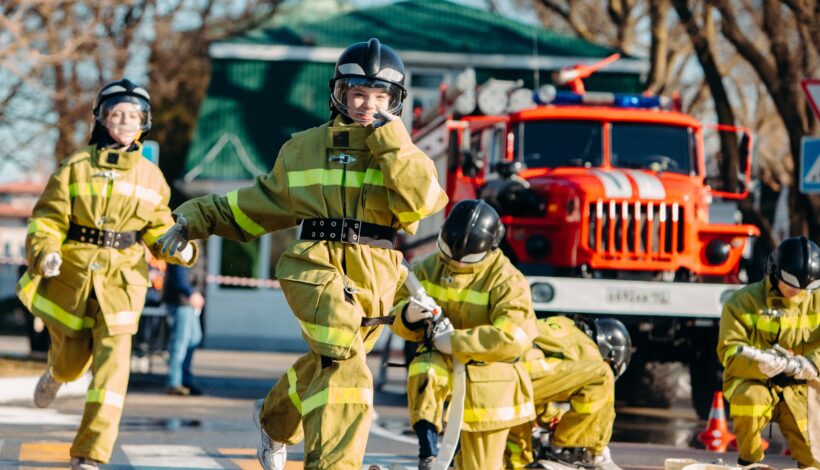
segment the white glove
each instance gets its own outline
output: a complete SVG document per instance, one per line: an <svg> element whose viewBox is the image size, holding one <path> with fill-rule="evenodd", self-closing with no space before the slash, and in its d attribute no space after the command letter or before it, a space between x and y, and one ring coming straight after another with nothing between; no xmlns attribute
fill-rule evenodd
<svg viewBox="0 0 820 470"><path fill-rule="evenodd" d="M441 312L441 308L436 303L429 295L424 294L420 300L413 297L409 297L409 302L406 311L406 318L409 323L415 323L425 319L431 318Z"/></svg>
<svg viewBox="0 0 820 470"><path fill-rule="evenodd" d="M432 341L436 349L445 354L452 354L452 349L451 336L454 330L452 325L448 318L445 317L435 324L433 331Z"/></svg>
<svg viewBox="0 0 820 470"><path fill-rule="evenodd" d="M793 376L795 379L802 380L813 380L818 378L818 371L814 364L808 359L804 356L795 356L795 359L799 361L801 366L800 370L796 372Z"/></svg>
<svg viewBox="0 0 820 470"><path fill-rule="evenodd" d="M188 241L188 227L187 220L181 215L176 218L176 223L161 236L157 239L156 244L160 245L160 249L161 253L171 256L187 247Z"/></svg>
<svg viewBox="0 0 820 470"><path fill-rule="evenodd" d="M57 252L52 252L45 255L41 264L41 271L44 277L49 278L57 276L61 273L59 269L62 263L61 255Z"/></svg>
<svg viewBox="0 0 820 470"><path fill-rule="evenodd" d="M788 364L788 360L784 357L777 356L765 361L758 362L758 367L761 373L770 378L775 376L783 372Z"/></svg>
<svg viewBox="0 0 820 470"><path fill-rule="evenodd" d="M193 248L191 242L187 243L185 247L180 253L180 257L182 261L187 263L188 262L193 258L194 252Z"/></svg>
<svg viewBox="0 0 820 470"><path fill-rule="evenodd" d="M398 118L398 116L390 113L385 110L378 110L374 115L373 128L378 128Z"/></svg>

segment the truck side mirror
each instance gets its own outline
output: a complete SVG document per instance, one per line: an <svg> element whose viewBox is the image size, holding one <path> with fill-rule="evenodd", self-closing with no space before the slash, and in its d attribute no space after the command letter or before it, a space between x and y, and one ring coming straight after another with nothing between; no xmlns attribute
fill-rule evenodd
<svg viewBox="0 0 820 470"><path fill-rule="evenodd" d="M500 161L494 164L493 169L502 178L507 179L513 176L526 169L526 165L522 162L518 161L514 161L504 160L505 161Z"/></svg>
<svg viewBox="0 0 820 470"><path fill-rule="evenodd" d="M461 157L461 168L464 176L472 177L476 177L478 173L484 166L484 161L477 154L477 152L471 149L462 150Z"/></svg>

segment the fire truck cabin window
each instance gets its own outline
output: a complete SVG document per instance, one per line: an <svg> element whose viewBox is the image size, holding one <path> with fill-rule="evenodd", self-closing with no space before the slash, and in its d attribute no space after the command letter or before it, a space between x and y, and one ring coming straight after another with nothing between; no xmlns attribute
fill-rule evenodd
<svg viewBox="0 0 820 470"><path fill-rule="evenodd" d="M690 134L689 128L685 127L651 124L619 123L613 123L611 132L612 146L611 162L614 167L651 170L657 172L669 172L689 175L693 168L693 139Z"/></svg>
<svg viewBox="0 0 820 470"><path fill-rule="evenodd" d="M527 168L588 167L600 166L602 161L602 123L595 121L530 121L519 124L515 142L517 147L516 155L526 164Z"/></svg>

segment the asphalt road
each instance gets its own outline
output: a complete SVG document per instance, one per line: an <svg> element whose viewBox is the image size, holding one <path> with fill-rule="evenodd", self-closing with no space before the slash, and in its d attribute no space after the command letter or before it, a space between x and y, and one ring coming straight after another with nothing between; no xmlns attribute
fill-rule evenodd
<svg viewBox="0 0 820 470"><path fill-rule="evenodd" d="M163 394L163 375L165 370L161 358L155 358L150 374L134 373L132 377L117 445L110 465L104 468L117 469L225 468L258 469L254 452L259 437L251 419L251 407L254 400L265 395L269 388L294 360L297 355L287 354L201 350L195 357L194 370L206 395L199 397L174 397ZM624 468L641 469L662 469L667 458L692 458L701 462L710 462L722 457L728 464L737 461L734 453L716 454L693 448L695 437L706 425L698 420L686 400L682 399L670 410L619 407L611 449L615 461ZM0 469L23 468L66 468L68 449L81 414L84 398L59 398L49 410L38 410L26 402L0 404ZM376 417L368 442L366 464L402 464L415 469L416 447L407 416L402 369L390 369L388 382L383 391L376 394ZM289 469L301 468L302 446L289 449ZM780 468L797 466L789 458L772 454L766 462ZM775 430L772 451L781 452L783 447ZM374 355L371 366L376 370L378 360Z"/></svg>

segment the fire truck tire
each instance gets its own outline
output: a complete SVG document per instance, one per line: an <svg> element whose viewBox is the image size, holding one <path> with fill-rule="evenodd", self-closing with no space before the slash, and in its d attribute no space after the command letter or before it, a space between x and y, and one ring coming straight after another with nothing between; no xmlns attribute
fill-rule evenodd
<svg viewBox="0 0 820 470"><path fill-rule="evenodd" d="M675 362L651 362L630 364L631 374L626 376L620 396L624 397L629 405L662 408L670 408L676 398L678 387L678 380L682 371L682 364Z"/></svg>

